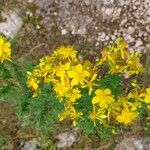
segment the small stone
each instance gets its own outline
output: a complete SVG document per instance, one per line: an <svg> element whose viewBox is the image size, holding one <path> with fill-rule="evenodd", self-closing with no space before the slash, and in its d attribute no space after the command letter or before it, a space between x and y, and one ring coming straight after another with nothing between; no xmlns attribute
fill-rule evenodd
<svg viewBox="0 0 150 150"><path fill-rule="evenodd" d="M100 43L98 42L97 41L95 45L96 47L99 46Z"/></svg>
<svg viewBox="0 0 150 150"><path fill-rule="evenodd" d="M127 42L130 43L134 42L134 38L129 34L128 33L125 37L125 40L129 41Z"/></svg>
<svg viewBox="0 0 150 150"><path fill-rule="evenodd" d="M134 27L130 26L129 28L128 26L127 33L130 34L134 33L135 29Z"/></svg>
<svg viewBox="0 0 150 150"><path fill-rule="evenodd" d="M1 22L0 25L0 33L1 33L10 38L13 38L17 32L18 32L21 27L23 23L22 19L18 16L17 11L17 10L13 11L10 11L6 13L4 11L2 14L3 17L7 19L6 22Z"/></svg>
<svg viewBox="0 0 150 150"><path fill-rule="evenodd" d="M141 52L140 53L144 51L145 47L144 46L140 46L142 47L137 48L137 52Z"/></svg>
<svg viewBox="0 0 150 150"><path fill-rule="evenodd" d="M40 25L36 25L36 29L40 30L39 29L41 28Z"/></svg>
<svg viewBox="0 0 150 150"><path fill-rule="evenodd" d="M67 34L67 30L66 29L62 29L61 32L62 36L63 35Z"/></svg>
<svg viewBox="0 0 150 150"><path fill-rule="evenodd" d="M121 21L120 25L123 26L125 23L126 25L127 20L126 17L125 19Z"/></svg>
<svg viewBox="0 0 150 150"><path fill-rule="evenodd" d="M108 20L112 17L114 9L112 8L114 7L110 8L103 7L101 10L102 15L104 20Z"/></svg>
<svg viewBox="0 0 150 150"><path fill-rule="evenodd" d="M109 38L111 37L107 36L106 35L105 40L109 41L111 39Z"/></svg>
<svg viewBox="0 0 150 150"><path fill-rule="evenodd" d="M86 28L79 28L77 32L79 35L85 35L86 33Z"/></svg>
<svg viewBox="0 0 150 150"><path fill-rule="evenodd" d="M117 38L113 35L112 34L111 38L113 41Z"/></svg>
<svg viewBox="0 0 150 150"><path fill-rule="evenodd" d="M69 131L71 132L67 131L62 133L61 133L56 136L57 141L58 139L57 145L56 143L57 148L62 148L71 147L77 140L77 133L73 132Z"/></svg>
<svg viewBox="0 0 150 150"><path fill-rule="evenodd" d="M120 143L116 145L115 150L146 150L150 149L150 137L135 137L131 136L133 137L125 137Z"/></svg>
<svg viewBox="0 0 150 150"><path fill-rule="evenodd" d="M135 47L137 48L143 44L144 43L140 40L138 40L137 42L136 40Z"/></svg>
<svg viewBox="0 0 150 150"><path fill-rule="evenodd" d="M38 147L40 147L38 141L35 139L31 139L33 140L27 141L25 142L21 148L21 150L42 150L42 149Z"/></svg>
<svg viewBox="0 0 150 150"><path fill-rule="evenodd" d="M150 48L150 44L147 44L146 47L149 48Z"/></svg>
<svg viewBox="0 0 150 150"><path fill-rule="evenodd" d="M33 0L28 0L28 3L33 3Z"/></svg>

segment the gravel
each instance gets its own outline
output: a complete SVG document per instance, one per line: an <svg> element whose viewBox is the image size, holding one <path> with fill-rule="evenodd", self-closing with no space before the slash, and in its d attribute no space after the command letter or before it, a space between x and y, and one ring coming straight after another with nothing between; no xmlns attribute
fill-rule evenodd
<svg viewBox="0 0 150 150"><path fill-rule="evenodd" d="M148 0L107 0L81 0L83 1L75 0L64 0L66 1L58 0L36 0L33 2L37 5L39 14L42 14L44 20L43 23L46 28L52 28L51 24L55 22L55 25L62 35L69 34L72 36L77 36L85 41L90 41L96 44L94 45L98 47L97 41L101 41L101 46L108 43L112 43L115 39L115 38L119 36L125 38L129 44L129 48L134 51L139 50L144 53L147 45L150 32L150 1ZM50 17L53 16L53 19Z"/></svg>

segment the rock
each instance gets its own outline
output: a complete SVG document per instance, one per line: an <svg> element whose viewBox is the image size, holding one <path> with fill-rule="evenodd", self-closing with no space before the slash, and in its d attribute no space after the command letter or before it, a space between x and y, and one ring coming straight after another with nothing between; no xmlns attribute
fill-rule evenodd
<svg viewBox="0 0 150 150"><path fill-rule="evenodd" d="M31 139L33 140L27 141L25 142L21 148L21 150L42 150L42 149L38 147L40 147L38 141L35 139Z"/></svg>
<svg viewBox="0 0 150 150"><path fill-rule="evenodd" d="M129 43L131 43L135 41L135 39L129 34L128 33L125 37L125 40Z"/></svg>
<svg viewBox="0 0 150 150"><path fill-rule="evenodd" d="M62 29L61 32L62 36L63 35L67 34L67 30L66 29Z"/></svg>
<svg viewBox="0 0 150 150"><path fill-rule="evenodd" d="M135 44L136 49L137 48L143 44L143 42L141 40L137 40Z"/></svg>
<svg viewBox="0 0 150 150"><path fill-rule="evenodd" d="M38 8L42 10L43 9L47 8L48 7L54 3L54 1L57 1L55 0L34 0L34 1Z"/></svg>
<svg viewBox="0 0 150 150"><path fill-rule="evenodd" d="M113 7L109 8L104 7L100 10L102 11L102 16L104 20L110 20L111 16L112 17L114 9Z"/></svg>
<svg viewBox="0 0 150 150"><path fill-rule="evenodd" d="M56 144L57 148L64 148L72 146L74 143L78 141L77 133L74 131L67 131L62 133L61 133L56 136L56 138L58 141Z"/></svg>
<svg viewBox="0 0 150 150"><path fill-rule="evenodd" d="M135 29L134 27L130 26L129 26L127 30L127 33L130 34L134 33Z"/></svg>
<svg viewBox="0 0 150 150"><path fill-rule="evenodd" d="M88 5L92 4L91 3L91 0L85 0L85 4Z"/></svg>
<svg viewBox="0 0 150 150"><path fill-rule="evenodd" d="M150 148L150 137L127 137L122 140L124 141L122 141L118 144L116 145L115 150L149 150Z"/></svg>
<svg viewBox="0 0 150 150"><path fill-rule="evenodd" d="M10 38L13 38L17 32L18 32L21 27L23 23L22 19L21 19L17 13L19 11L15 10L17 11L10 11L6 13L7 12L3 12L2 15L5 19L6 17L6 22L1 22L0 25L0 33L1 33Z"/></svg>

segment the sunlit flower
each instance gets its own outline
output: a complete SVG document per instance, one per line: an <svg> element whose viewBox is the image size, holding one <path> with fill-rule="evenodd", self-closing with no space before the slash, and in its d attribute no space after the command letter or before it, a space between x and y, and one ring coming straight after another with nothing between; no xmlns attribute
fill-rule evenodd
<svg viewBox="0 0 150 150"><path fill-rule="evenodd" d="M82 96L80 91L78 90L80 89L74 88L76 89L71 89L66 95L66 96L69 100L70 102L74 102Z"/></svg>
<svg viewBox="0 0 150 150"><path fill-rule="evenodd" d="M103 89L99 89L95 91L95 95L97 96L93 97L92 102L92 104L99 104L100 107L106 109L104 108L108 108L109 105L114 102L114 99L111 95L111 90L109 89L101 90Z"/></svg>
<svg viewBox="0 0 150 150"><path fill-rule="evenodd" d="M6 39L1 36L0 37L0 62L3 62L5 60L9 60L10 62L11 54L11 47L10 42L6 41Z"/></svg>
<svg viewBox="0 0 150 150"><path fill-rule="evenodd" d="M67 93L69 89L69 86L68 88L66 84L61 82L62 83L57 83L54 85L54 89L57 94L62 97L66 96Z"/></svg>
<svg viewBox="0 0 150 150"><path fill-rule="evenodd" d="M147 104L150 104L150 87L145 90L147 91L142 93L141 92L140 97L144 97L143 101Z"/></svg>
<svg viewBox="0 0 150 150"><path fill-rule="evenodd" d="M64 47L66 46L63 46L59 47L58 50L57 48L55 53L60 55L64 58L69 58L69 57L73 59L77 58L76 57L76 53L77 53L72 46L68 46Z"/></svg>
<svg viewBox="0 0 150 150"><path fill-rule="evenodd" d="M97 76L97 74L95 74L90 78L92 79L88 79L85 81L85 85L81 86L84 88L87 87L89 90L89 94L90 96L93 90L93 87L96 86L96 83L94 82Z"/></svg>
<svg viewBox="0 0 150 150"><path fill-rule="evenodd" d="M93 112L90 112L89 116L89 120L90 119L94 122L94 126L96 126L96 120L99 120L102 124L104 121L107 117L107 114L106 116L104 110L100 109L96 110L95 105L93 105Z"/></svg>
<svg viewBox="0 0 150 150"><path fill-rule="evenodd" d="M81 112L77 112L73 106L74 105L68 104L65 106L65 111L62 113L58 115L60 116L58 116L60 121L64 121L63 120L68 118L72 120L73 124L73 126L76 126L76 121L79 117L80 119L83 114Z"/></svg>
<svg viewBox="0 0 150 150"><path fill-rule="evenodd" d="M137 112L133 112L132 110L132 112L125 109L123 109L120 115L116 116L118 117L116 118L119 123L122 123L126 125L134 123L132 122L135 121L136 117L137 119L138 113Z"/></svg>
<svg viewBox="0 0 150 150"><path fill-rule="evenodd" d="M68 71L68 75L70 79L71 78L72 79L71 84L72 86L77 85L80 83L81 84L83 84L86 76L87 77L90 75L88 71L82 68L84 67L80 64L79 64L77 65L70 71Z"/></svg>

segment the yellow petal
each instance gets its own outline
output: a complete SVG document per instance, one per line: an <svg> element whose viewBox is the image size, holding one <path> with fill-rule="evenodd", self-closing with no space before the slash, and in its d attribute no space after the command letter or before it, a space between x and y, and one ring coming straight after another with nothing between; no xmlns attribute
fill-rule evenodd
<svg viewBox="0 0 150 150"><path fill-rule="evenodd" d="M149 95L150 93L150 88L147 88L146 91Z"/></svg>
<svg viewBox="0 0 150 150"><path fill-rule="evenodd" d="M99 97L95 96L92 100L92 104L95 104L100 102L100 101Z"/></svg>
<svg viewBox="0 0 150 150"><path fill-rule="evenodd" d="M94 74L92 77L91 81L94 81L96 79L97 75L98 74Z"/></svg>
<svg viewBox="0 0 150 150"><path fill-rule="evenodd" d="M150 95L146 95L144 101L146 103L150 103Z"/></svg>
<svg viewBox="0 0 150 150"><path fill-rule="evenodd" d="M96 95L101 95L102 94L102 90L101 89L97 89L95 92Z"/></svg>
<svg viewBox="0 0 150 150"><path fill-rule="evenodd" d="M111 94L111 90L110 89L106 89L102 92L104 92L104 94L109 95Z"/></svg>
<svg viewBox="0 0 150 150"><path fill-rule="evenodd" d="M88 77L90 74L88 71L84 70L82 73L84 77Z"/></svg>
<svg viewBox="0 0 150 150"><path fill-rule="evenodd" d="M74 77L76 73L77 72L72 71L68 71L67 73L69 77L70 78L74 78Z"/></svg>
<svg viewBox="0 0 150 150"><path fill-rule="evenodd" d="M82 65L81 64L77 64L79 65L75 66L75 70L78 72L82 72Z"/></svg>
<svg viewBox="0 0 150 150"><path fill-rule="evenodd" d="M107 116L105 115L100 115L99 117L103 119L107 118Z"/></svg>
<svg viewBox="0 0 150 150"><path fill-rule="evenodd" d="M78 78L73 78L71 82L71 86L73 86L78 85L79 81L78 83Z"/></svg>

